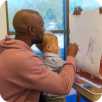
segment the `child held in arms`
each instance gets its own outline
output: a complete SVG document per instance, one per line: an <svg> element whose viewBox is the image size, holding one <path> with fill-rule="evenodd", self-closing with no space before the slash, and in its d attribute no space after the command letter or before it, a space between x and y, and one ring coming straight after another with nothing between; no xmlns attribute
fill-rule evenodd
<svg viewBox="0 0 102 102"><path fill-rule="evenodd" d="M44 62L48 67L49 69L56 72L60 72L61 70L61 69L65 63L65 61L60 58L59 53L58 39L57 38L53 33L49 32L45 33L43 40L44 41L40 44L36 46L42 51L44 55L43 58ZM49 94L45 94L47 95L47 102L65 102L65 96L58 96Z"/></svg>

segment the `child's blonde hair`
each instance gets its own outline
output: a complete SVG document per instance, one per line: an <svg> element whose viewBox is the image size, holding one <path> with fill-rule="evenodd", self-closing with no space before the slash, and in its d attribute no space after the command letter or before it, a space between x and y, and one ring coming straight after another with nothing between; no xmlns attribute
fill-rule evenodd
<svg viewBox="0 0 102 102"><path fill-rule="evenodd" d="M52 33L50 32L46 32L44 35L42 44L38 45L38 46L40 49L41 50L44 52L57 53L59 52L58 41L57 37Z"/></svg>

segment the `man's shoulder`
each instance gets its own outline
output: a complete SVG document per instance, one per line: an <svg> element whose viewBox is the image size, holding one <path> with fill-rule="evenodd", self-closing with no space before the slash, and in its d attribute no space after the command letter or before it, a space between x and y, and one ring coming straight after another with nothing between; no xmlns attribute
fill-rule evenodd
<svg viewBox="0 0 102 102"><path fill-rule="evenodd" d="M11 49L6 49L1 55L6 59L13 61L16 61L14 60L18 61L30 58L33 56L34 57L35 56L33 52L29 49L19 49L9 48Z"/></svg>

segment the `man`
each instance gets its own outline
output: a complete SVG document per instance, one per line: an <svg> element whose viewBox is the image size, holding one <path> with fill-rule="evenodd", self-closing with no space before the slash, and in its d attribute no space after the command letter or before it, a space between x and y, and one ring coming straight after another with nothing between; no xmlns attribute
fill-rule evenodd
<svg viewBox="0 0 102 102"><path fill-rule="evenodd" d="M69 47L68 52L68 56L66 62L66 63L63 67L62 71L58 74L49 70L48 70L47 66L44 65L42 60L37 57L37 56L33 54L31 49L30 48L31 44L32 46L32 42L36 44L41 43L42 41L44 31L43 24L43 20L39 13L35 11L29 10L22 10L18 12L17 12L14 18L13 23L15 30L16 36L16 40L8 39L2 40L0 43L0 93L4 99L8 102L38 102L39 100L40 92L45 92L53 94L61 95L68 94L72 86L74 80L75 74L75 65L74 58L78 50L78 48L76 44L71 44Z"/></svg>

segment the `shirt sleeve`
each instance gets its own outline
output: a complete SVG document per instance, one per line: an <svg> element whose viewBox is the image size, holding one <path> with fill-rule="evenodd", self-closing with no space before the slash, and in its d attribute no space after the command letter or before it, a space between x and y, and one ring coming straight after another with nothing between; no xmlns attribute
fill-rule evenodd
<svg viewBox="0 0 102 102"><path fill-rule="evenodd" d="M17 79L16 83L18 83L18 85L23 86L21 87L27 88L32 90L41 91L49 93L61 95L66 94L68 94L73 84L74 79L75 77L75 73L74 69L72 65L68 65L68 64L63 67L61 72L59 74L48 69L47 66L44 65L42 60L35 56L30 53L27 53L25 52L21 54L19 59L20 59L19 63L20 67L18 68L16 73L17 77ZM74 64L74 58L70 57L69 57L67 58L67 62L71 62L70 61Z"/></svg>

